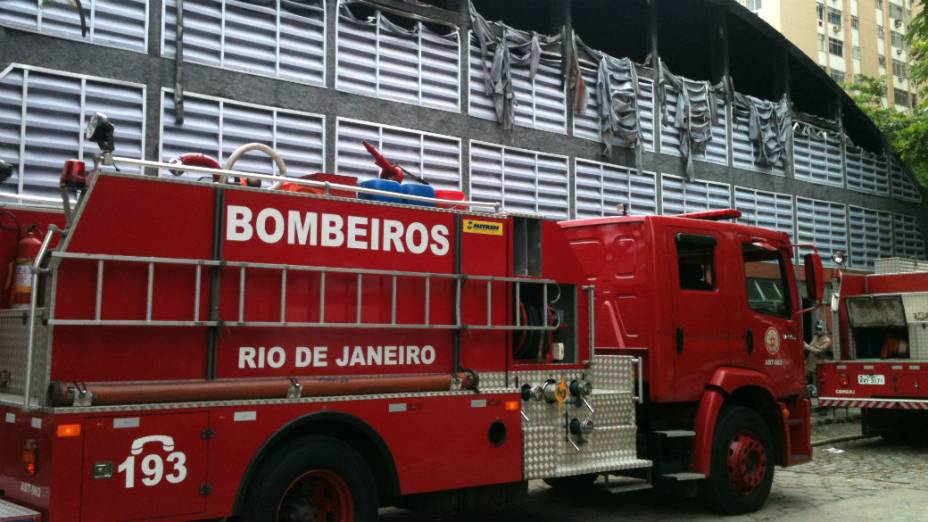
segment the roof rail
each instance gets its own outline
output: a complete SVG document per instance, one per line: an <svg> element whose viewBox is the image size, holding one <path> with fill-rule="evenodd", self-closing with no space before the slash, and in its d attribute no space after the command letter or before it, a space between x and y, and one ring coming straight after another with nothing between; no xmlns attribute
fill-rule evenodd
<svg viewBox="0 0 928 522"><path fill-rule="evenodd" d="M679 214L673 217L678 217L692 219L696 219L713 221L730 220L734 220L739 218L743 215L741 211L734 209L722 209L720 210L713 210L689 213Z"/></svg>

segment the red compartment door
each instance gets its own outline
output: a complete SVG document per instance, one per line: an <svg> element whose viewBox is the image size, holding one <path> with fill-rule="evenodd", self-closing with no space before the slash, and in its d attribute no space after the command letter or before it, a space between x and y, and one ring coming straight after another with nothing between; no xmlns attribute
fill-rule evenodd
<svg viewBox="0 0 928 522"><path fill-rule="evenodd" d="M93 418L85 421L84 443L82 520L100 522L197 514L205 510L206 497L200 491L206 484L207 441L202 430L208 429L208 415L204 412L191 412L136 416Z"/></svg>

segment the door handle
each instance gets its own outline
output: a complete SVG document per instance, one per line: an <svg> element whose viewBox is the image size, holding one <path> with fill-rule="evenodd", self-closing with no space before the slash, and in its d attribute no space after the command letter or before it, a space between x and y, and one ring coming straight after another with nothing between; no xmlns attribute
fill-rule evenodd
<svg viewBox="0 0 928 522"><path fill-rule="evenodd" d="M676 330L675 339L676 337L676 350L678 355L683 353L684 345L684 333L683 329L678 327Z"/></svg>
<svg viewBox="0 0 928 522"><path fill-rule="evenodd" d="M746 346L748 355L753 354L754 348L754 340L753 333L750 329L746 333Z"/></svg>

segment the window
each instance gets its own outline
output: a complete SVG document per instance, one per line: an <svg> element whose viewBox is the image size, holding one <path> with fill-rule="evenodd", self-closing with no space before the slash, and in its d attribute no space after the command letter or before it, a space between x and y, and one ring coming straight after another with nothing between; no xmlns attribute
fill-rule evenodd
<svg viewBox="0 0 928 522"><path fill-rule="evenodd" d="M853 46L852 51L853 55L853 59L858 60L862 59L861 58L861 50L860 46Z"/></svg>
<svg viewBox="0 0 928 522"><path fill-rule="evenodd" d="M825 48L825 36L819 33L818 37L819 51L823 53L826 49Z"/></svg>
<svg viewBox="0 0 928 522"><path fill-rule="evenodd" d="M883 7L882 2L882 0L874 0L875 9L878 10L882 11Z"/></svg>
<svg viewBox="0 0 928 522"><path fill-rule="evenodd" d="M184 15L183 61L242 71L251 74L261 75L319 85L324 84L326 28L324 0L312 0L304 2L260 2L265 5L237 0L187 0L183 3ZM165 0L162 6L162 57L174 59L176 52L176 0Z"/></svg>
<svg viewBox="0 0 928 522"><path fill-rule="evenodd" d="M844 72L832 70L829 74L834 81L839 84L843 84L845 81L845 74Z"/></svg>
<svg viewBox="0 0 928 522"><path fill-rule="evenodd" d="M829 52L833 55L843 57L843 41L833 38L829 38Z"/></svg>
<svg viewBox="0 0 928 522"><path fill-rule="evenodd" d="M37 2L33 0L2 0L0 4L0 25L21 28L60 37L75 39L95 44L120 48L145 53L147 49L148 21L149 0L133 0L82 2L86 17L87 32L85 37L81 34L80 18L71 6L72 2Z"/></svg>
<svg viewBox="0 0 928 522"><path fill-rule="evenodd" d="M895 31L891 31L891 36L892 46L899 49L905 49L904 35L900 33Z"/></svg>
<svg viewBox="0 0 928 522"><path fill-rule="evenodd" d="M836 9L828 7L828 22L831 24L841 26L842 24L842 12Z"/></svg>
<svg viewBox="0 0 928 522"><path fill-rule="evenodd" d="M908 107L909 105L909 92L896 88L894 90L894 102L896 105Z"/></svg>
<svg viewBox="0 0 928 522"><path fill-rule="evenodd" d="M745 244L743 248L744 269L746 280L748 304L751 310L764 314L789 318L791 313L787 290L788 286L787 272L785 262L778 251L760 247L752 244Z"/></svg>
<svg viewBox="0 0 928 522"><path fill-rule="evenodd" d="M816 8L817 12L817 18L820 23L824 20L824 8L823 4L819 3L818 3Z"/></svg>
<svg viewBox="0 0 928 522"><path fill-rule="evenodd" d="M681 290L711 291L715 289L716 283L714 264L714 253L716 242L714 237L679 233L676 239L680 287Z"/></svg>
<svg viewBox="0 0 928 522"><path fill-rule="evenodd" d="M893 60L893 74L901 80L906 80L906 65L904 62L897 60Z"/></svg>
<svg viewBox="0 0 928 522"><path fill-rule="evenodd" d="M881 55L878 57L879 66L885 68L886 64L886 60L885 56Z"/></svg>
<svg viewBox="0 0 928 522"><path fill-rule="evenodd" d="M851 25L853 29L859 29L859 18L856 16L852 16L851 19Z"/></svg>
<svg viewBox="0 0 928 522"><path fill-rule="evenodd" d="M877 25L876 28L877 35L880 40L884 39L885 37L884 27L881 25Z"/></svg>
<svg viewBox="0 0 928 522"><path fill-rule="evenodd" d="M889 3L889 17L894 20L904 20L904 11L902 7L892 3Z"/></svg>
<svg viewBox="0 0 928 522"><path fill-rule="evenodd" d="M747 8L757 15L762 9L762 0L747 0Z"/></svg>

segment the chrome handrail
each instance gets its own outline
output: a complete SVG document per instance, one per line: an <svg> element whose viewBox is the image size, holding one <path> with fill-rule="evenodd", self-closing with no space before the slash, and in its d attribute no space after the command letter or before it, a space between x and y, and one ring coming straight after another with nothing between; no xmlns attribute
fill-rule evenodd
<svg viewBox="0 0 928 522"><path fill-rule="evenodd" d="M42 263L49 249L52 240L55 234L62 231L57 226L49 225L48 230L44 237L39 250L34 260L31 268L32 276L32 282L26 352L26 367L23 396L23 410L31 410L31 403L30 396L32 387L33 359L34 359L36 318L38 305L38 284Z"/></svg>

